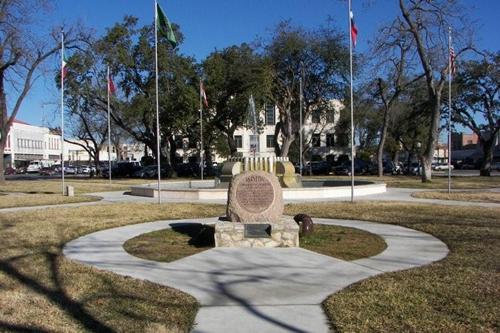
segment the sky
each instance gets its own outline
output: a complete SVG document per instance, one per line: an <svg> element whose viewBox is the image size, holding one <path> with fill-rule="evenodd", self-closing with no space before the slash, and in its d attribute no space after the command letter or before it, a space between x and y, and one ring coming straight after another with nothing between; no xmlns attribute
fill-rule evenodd
<svg viewBox="0 0 500 333"><path fill-rule="evenodd" d="M183 54L193 56L200 61L214 50L245 42L251 42L258 38L268 38L271 31L281 21L290 19L293 24L312 29L329 23L347 32L347 1L339 0L214 0L210 1L194 0L159 0L161 7L171 21L179 24L185 39L179 50ZM125 15L132 15L139 18L139 26L152 23L154 15L154 0L54 0L53 9L47 13L40 13L36 19L40 21L40 34L49 33L52 27L67 25L79 22L95 31L96 36L100 36L115 23L121 21ZM53 57L47 65L53 72L38 79L23 104L17 118L34 125L58 125L60 121L59 91L54 83L53 74L60 66L60 57ZM369 42L373 39L378 28L397 14L396 0L353 0L353 9L359 32L357 50L364 51L368 49ZM480 49L498 51L500 44L500 24L497 17L500 12L500 0L465 0L466 4L474 4L475 8L470 10L471 20L477 20L477 44Z"/></svg>

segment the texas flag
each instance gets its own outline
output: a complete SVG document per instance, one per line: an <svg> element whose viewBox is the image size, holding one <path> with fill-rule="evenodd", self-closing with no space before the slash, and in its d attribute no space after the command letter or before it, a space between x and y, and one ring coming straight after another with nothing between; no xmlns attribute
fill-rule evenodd
<svg viewBox="0 0 500 333"><path fill-rule="evenodd" d="M351 38L353 46L354 47L356 47L357 38L358 32L358 30L355 24L354 19L354 15L352 10L350 11L351 29Z"/></svg>
<svg viewBox="0 0 500 333"><path fill-rule="evenodd" d="M111 75L108 72L108 92L111 94L115 94L116 90L116 88L112 79Z"/></svg>
<svg viewBox="0 0 500 333"><path fill-rule="evenodd" d="M202 100L205 107L208 107L208 102L206 94L203 83L200 80L200 96Z"/></svg>

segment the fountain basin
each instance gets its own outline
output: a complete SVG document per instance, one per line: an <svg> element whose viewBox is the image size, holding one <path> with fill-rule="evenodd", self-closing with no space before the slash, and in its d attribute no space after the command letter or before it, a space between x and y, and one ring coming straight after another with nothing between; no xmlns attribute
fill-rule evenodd
<svg viewBox="0 0 500 333"><path fill-rule="evenodd" d="M165 182L160 185L161 199L175 200L196 201L227 201L227 188L216 188L215 180L185 180L179 181ZM287 201L307 201L326 200L335 198L350 197L351 193L350 181L319 179L303 179L303 188L283 188L283 198ZM355 181L354 192L354 196L359 196L383 193L386 193L386 184L366 181ZM150 184L131 186L131 195L150 197L158 197L157 183Z"/></svg>

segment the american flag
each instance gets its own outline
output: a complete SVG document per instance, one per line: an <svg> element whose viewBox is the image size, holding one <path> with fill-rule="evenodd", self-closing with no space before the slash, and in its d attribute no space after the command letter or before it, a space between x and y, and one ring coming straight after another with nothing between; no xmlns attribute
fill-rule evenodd
<svg viewBox="0 0 500 333"><path fill-rule="evenodd" d="M455 60L456 56L455 55L454 48L452 47L451 46L449 50L450 64L451 74L454 75L456 71L456 67Z"/></svg>

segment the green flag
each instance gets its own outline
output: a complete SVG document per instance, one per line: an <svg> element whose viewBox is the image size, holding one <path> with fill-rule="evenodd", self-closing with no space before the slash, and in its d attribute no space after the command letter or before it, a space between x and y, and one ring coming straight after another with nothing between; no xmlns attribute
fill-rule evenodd
<svg viewBox="0 0 500 333"><path fill-rule="evenodd" d="M177 42L172 28L170 23L168 19L162 10L159 4L157 4L157 8L158 32L164 36L169 41L173 48L177 47Z"/></svg>

